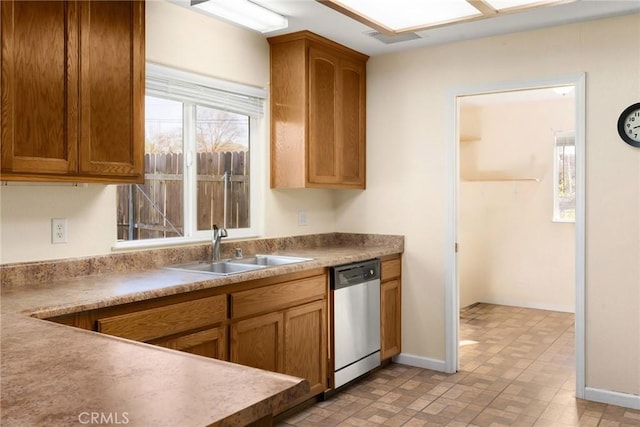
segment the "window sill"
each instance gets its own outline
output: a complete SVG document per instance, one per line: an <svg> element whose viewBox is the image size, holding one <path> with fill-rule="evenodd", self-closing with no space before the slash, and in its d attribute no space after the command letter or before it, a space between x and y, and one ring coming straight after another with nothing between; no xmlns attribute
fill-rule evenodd
<svg viewBox="0 0 640 427"><path fill-rule="evenodd" d="M554 223L564 223L575 224L575 219L567 219L553 218L552 221Z"/></svg>
<svg viewBox="0 0 640 427"><path fill-rule="evenodd" d="M189 238L172 238L122 241L116 242L111 248L111 252L123 252L127 251L149 249L166 248L184 246L188 246L198 244L211 243L211 237L196 236ZM223 242L229 242L238 240L242 240L261 237L256 235L232 235L229 237L224 239Z"/></svg>

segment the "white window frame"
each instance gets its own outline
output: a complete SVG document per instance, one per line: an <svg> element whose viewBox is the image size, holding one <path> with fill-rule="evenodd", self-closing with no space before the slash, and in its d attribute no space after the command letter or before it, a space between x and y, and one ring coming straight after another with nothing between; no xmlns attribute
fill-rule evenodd
<svg viewBox="0 0 640 427"><path fill-rule="evenodd" d="M212 240L211 230L197 230L196 200L197 196L197 173L196 166L193 162L197 152L194 135L196 105L200 105L227 110L249 116L249 151L250 155L249 170L249 215L250 227L246 228L228 229L229 239L240 239L260 236L263 228L263 219L259 217L259 212L264 212L262 192L263 182L262 171L264 167L264 154L261 149L265 144L265 133L264 104L266 97L265 89L217 79L154 64L146 63L147 76L153 75L154 81L147 80L146 95L176 100L183 103L183 124L184 216L184 236L164 238L118 241L113 245L112 250L182 245ZM177 92L196 95L193 100L180 99L180 94L172 90L173 85L179 85ZM212 102L201 102L198 98L203 92L207 95L219 96ZM228 101L232 104L231 108L226 108L220 103ZM243 105L245 98L252 98L252 104Z"/></svg>
<svg viewBox="0 0 640 427"><path fill-rule="evenodd" d="M565 223L575 223L575 219L567 219L560 216L559 198L558 189L558 179L560 172L558 162L558 153L561 146L557 143L559 139L573 138L575 148L575 131L571 130L572 131L559 131L554 133L553 158L553 209L553 213L552 222Z"/></svg>

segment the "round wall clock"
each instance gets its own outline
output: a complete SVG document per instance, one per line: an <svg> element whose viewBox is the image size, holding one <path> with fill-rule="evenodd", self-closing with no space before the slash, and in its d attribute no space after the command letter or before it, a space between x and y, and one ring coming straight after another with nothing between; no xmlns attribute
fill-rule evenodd
<svg viewBox="0 0 640 427"><path fill-rule="evenodd" d="M640 147L640 103L635 103L626 108L621 114L618 120L617 128L620 136L626 143L636 147Z"/></svg>

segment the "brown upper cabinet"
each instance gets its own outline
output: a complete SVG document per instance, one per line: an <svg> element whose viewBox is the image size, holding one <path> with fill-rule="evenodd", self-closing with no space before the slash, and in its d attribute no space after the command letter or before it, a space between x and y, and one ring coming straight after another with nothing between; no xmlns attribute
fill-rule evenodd
<svg viewBox="0 0 640 427"><path fill-rule="evenodd" d="M307 31L293 33L269 38L271 65L271 188L365 188L365 141L366 63L369 57Z"/></svg>
<svg viewBox="0 0 640 427"><path fill-rule="evenodd" d="M2 142L1 179L25 181L123 182L141 182L144 178L144 139L145 1L23 1L3 0L0 5L2 48L1 72L2 106L1 136Z"/></svg>

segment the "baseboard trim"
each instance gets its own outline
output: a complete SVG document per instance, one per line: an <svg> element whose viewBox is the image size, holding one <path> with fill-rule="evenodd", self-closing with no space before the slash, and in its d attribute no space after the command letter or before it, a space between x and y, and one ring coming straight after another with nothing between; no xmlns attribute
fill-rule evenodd
<svg viewBox="0 0 640 427"><path fill-rule="evenodd" d="M434 370L434 371L445 372L445 361L441 360L433 359L425 357L413 355L405 353L401 353L393 358L393 362L397 363L420 368Z"/></svg>
<svg viewBox="0 0 640 427"><path fill-rule="evenodd" d="M585 399L602 403L611 404L632 409L640 410L640 396L600 389L587 387L585 389Z"/></svg>
<svg viewBox="0 0 640 427"><path fill-rule="evenodd" d="M632 409L640 410L640 396L595 388L585 387L584 399L597 402L615 405ZM393 358L393 362L405 365L442 372L446 372L445 365L445 361L405 353L401 353Z"/></svg>
<svg viewBox="0 0 640 427"><path fill-rule="evenodd" d="M571 313L575 313L575 306L550 304L544 303L539 303L527 301L524 301L506 298L492 298L483 298L480 302L490 304L502 305L535 309L551 311Z"/></svg>

